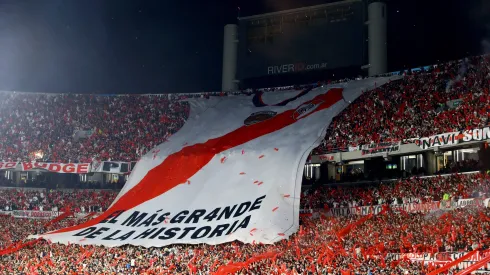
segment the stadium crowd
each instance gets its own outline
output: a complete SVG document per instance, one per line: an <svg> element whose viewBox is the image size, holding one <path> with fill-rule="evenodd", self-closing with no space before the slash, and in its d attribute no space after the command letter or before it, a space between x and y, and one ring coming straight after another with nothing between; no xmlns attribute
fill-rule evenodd
<svg viewBox="0 0 490 275"><path fill-rule="evenodd" d="M8 211L11 210L25 210L48 211L61 211L65 208L69 208L75 212L100 212L107 209L111 202L116 198L117 192L110 190L61 190L33 189L25 189L10 188L6 189L0 189L0 210Z"/></svg>
<svg viewBox="0 0 490 275"><path fill-rule="evenodd" d="M229 94L159 95L151 96L143 95L108 96L94 95L3 93L0 105L0 160L29 160L38 159L62 162L90 162L95 159L119 161L135 161L150 148L164 141L183 126L189 112L189 104L181 100L190 97L208 97L212 95L224 96ZM330 126L324 144L315 151L320 153L337 149L384 141L396 141L465 129L486 126L488 121L488 105L490 98L488 87L490 71L489 56L479 56L438 65L430 70L410 73L401 79L365 93L334 119ZM447 102L453 100L461 100L452 107L447 107ZM250 95L254 91L248 90L240 93ZM269 92L275 89L264 89Z"/></svg>
<svg viewBox="0 0 490 275"><path fill-rule="evenodd" d="M428 137L432 135L487 126L489 109L490 97L488 85L490 80L490 56L478 56L439 65L429 71L423 71L408 73L404 78L389 83L371 91L366 92L351 104L338 116L333 120L328 129L325 141L317 151L319 153L367 144L389 141L402 141L408 139L422 137ZM447 102L459 99L458 104L452 105Z"/></svg>
<svg viewBox="0 0 490 275"><path fill-rule="evenodd" d="M367 187L354 187L342 186L320 189L302 198L307 207L314 205L332 207L357 206L386 204L378 215L333 217L324 211L318 219L304 217L299 232L290 238L273 245L230 243L216 246L200 245L195 246L175 245L162 248L148 248L129 246L110 248L90 246L52 244L43 240L19 250L0 257L0 274L229 274L276 274L426 274L437 266L433 264L412 262L405 258L396 257L397 253L420 252L430 253L460 251L485 250L490 247L490 209L479 206L462 208L449 211L437 209L420 213L409 213L392 206L401 203L419 203L442 199L443 194L449 194L449 200L474 197L487 198L490 185L490 176L482 173L463 175L439 176L429 178L414 178L377 184ZM84 220L68 217L50 225L49 220L21 219L4 215L0 217L0 256L3 249L16 246L30 234L40 234L54 229L73 225ZM21 197L23 201L34 201L33 197L46 198L46 205L70 206L74 208L82 197L111 201L101 193L97 196L91 193L105 191L76 191L69 195L61 191L45 192L6 189L9 193L3 193L1 197ZM56 198L62 198L55 203Z"/></svg>
<svg viewBox="0 0 490 275"><path fill-rule="evenodd" d="M59 220L14 218L10 214L0 214L0 274L212 274L266 274L397 275L408 274L425 275L438 266L432 263L411 261L401 253L432 253L486 251L490 248L490 208L477 205L454 209L435 209L414 213L397 208L401 204L440 201L451 202L467 198L489 198L490 175L482 173L475 174L411 178L353 186L341 185L318 188L304 194L301 199L301 208L324 209L315 217L302 217L301 229L288 239L273 245L230 243L215 246L203 245L173 245L162 248L149 248L129 246L106 248L98 246L51 243L42 239L27 241L26 237L79 223L106 209L116 196L116 192L100 190L61 190L0 188L0 210L4 213L11 210L59 211L68 214ZM151 147L164 141L184 124L189 112L189 104L179 100L194 96L205 97L209 95L146 96L59 95L44 94L5 93L0 102L0 160L39 159L62 162L90 162L94 160L135 161ZM474 57L461 62L453 62L438 66L429 72L417 72L362 95L331 123L325 141L316 153L381 141L396 141L488 125L488 115L490 66L488 57ZM328 210L333 208L370 206L383 205L381 213L358 216L332 216ZM447 168L449 173L464 170L456 165ZM459 100L456 107L446 104L449 100ZM9 185L4 178L0 185Z"/></svg>
<svg viewBox="0 0 490 275"><path fill-rule="evenodd" d="M403 255L398 257L394 253L421 252L433 253L440 252L483 250L488 249L490 244L490 212L488 208L465 208L451 212L415 213L397 213L387 209L377 215L357 217L322 217L316 220L305 218L299 232L290 238L273 245L229 243L215 246L201 245L174 245L163 248L148 248L128 246L108 248L86 245L65 245L49 243L43 240L28 247L1 257L0 274L229 274L333 274L337 275L352 274L426 274L437 267L434 263L412 262ZM30 221L25 225L16 224L22 228L28 227L33 232L42 232L41 226L34 221ZM12 222L10 218L0 218L3 226Z"/></svg>
<svg viewBox="0 0 490 275"><path fill-rule="evenodd" d="M148 150L163 142L171 135L181 128L188 115L189 105L185 102L169 99L168 95L154 96L140 96L134 95L114 96L60 94L3 93L0 105L0 160L30 160L39 159L57 162L91 162L95 159L123 161L135 161Z"/></svg>
<svg viewBox="0 0 490 275"><path fill-rule="evenodd" d="M311 192L303 197L301 202L303 209L333 208L344 207L352 207L378 205L388 204L393 205L397 205L409 203L423 203L435 201L441 201L446 193L448 200L454 200L472 198L483 198L490 197L490 175L483 173L476 173L472 174L454 174L449 176L419 177L411 177L411 178L371 183L366 183L354 185L344 185L340 184L336 186L322 187Z"/></svg>

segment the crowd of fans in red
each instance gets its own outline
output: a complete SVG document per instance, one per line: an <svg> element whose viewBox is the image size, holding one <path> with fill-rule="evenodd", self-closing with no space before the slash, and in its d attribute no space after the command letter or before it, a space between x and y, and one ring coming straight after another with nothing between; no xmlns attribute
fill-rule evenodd
<svg viewBox="0 0 490 275"><path fill-rule="evenodd" d="M238 274L397 274L425 274L436 268L433 264L414 262L404 259L396 259L391 253L414 251L432 253L439 251L470 251L476 249L488 249L489 242L490 222L480 220L484 217L490 219L488 209L464 209L441 215L413 214L402 214L389 211L366 220L339 240L337 236L342 229L359 219L354 217L322 218L314 221L306 219L299 232L289 240L282 241L274 245L246 245L238 243L231 243L215 246L199 245L195 246L175 245L163 248L146 248L129 246L114 248L87 246L50 244L43 241L32 246L2 257L0 265L0 274L209 274L225 269L229 263L242 263L246 268L239 268ZM31 221L26 224L17 225L37 232L42 226ZM0 218L0 224L10 224L14 220L7 218ZM264 260L254 262L249 259L265 258Z"/></svg>
<svg viewBox="0 0 490 275"><path fill-rule="evenodd" d="M428 213L407 213L390 207L398 204L440 201L447 193L450 201L465 198L489 198L490 176L480 173L476 174L412 178L359 186L337 186L317 189L303 195L301 202L303 208L322 209L376 205L387 205L379 215L330 217L325 211L318 219L303 218L300 231L291 238L272 245L229 243L215 246L201 245L174 245L163 248L148 248L128 246L114 248L54 244L41 240L12 253L0 256L0 274L269 274L395 275L408 274L424 275L437 267L431 263L412 262L406 258L396 258L393 253L421 252L432 253L457 251L488 250L490 246L490 207L468 207L449 211L439 210ZM178 100L188 96L112 96L5 93L0 104L0 160L26 160L35 158L63 162L90 162L94 159L133 161L180 129L188 116L189 104ZM429 72L414 73L369 92L365 93L332 122L323 145L318 149L317 153L374 142L406 139L470 128L486 126L488 122L489 84L490 66L488 57L473 57L461 63L454 62L441 65ZM116 195L114 191L25 189L0 189L0 211L29 210L86 212L90 216L107 208ZM14 218L6 214L0 216L0 250L15 247L30 234L38 234L82 222L84 218L69 217L53 224L47 220ZM452 108L445 106L448 100L462 99L460 106Z"/></svg>
<svg viewBox="0 0 490 275"><path fill-rule="evenodd" d="M366 92L349 106L338 116L334 119L330 125L323 145L318 149L318 153L373 143L388 141L400 141L411 138L428 137L432 135L487 126L488 120L490 97L489 90L490 56L478 56L459 61L451 62L439 65L429 71L412 72L399 80L391 82L374 90ZM462 99L458 107L447 107L447 101Z"/></svg>
<svg viewBox="0 0 490 275"><path fill-rule="evenodd" d="M180 95L134 95L118 96L50 94L3 93L0 105L0 160L26 160L38 158L45 160L64 162L90 162L94 159L122 161L134 161L156 145L162 143L171 135L181 128L188 116L189 106L183 99L190 97L206 97L210 94ZM490 72L489 57L482 56L440 65L428 72L414 72L401 79L365 93L332 121L323 145L317 149L317 153L375 142L400 140L477 127L486 126L488 121L488 113L487 106L490 101L488 76ZM461 104L455 108L449 108L445 105L447 101L461 99ZM243 91L242 93L251 95L252 91Z"/></svg>
<svg viewBox="0 0 490 275"><path fill-rule="evenodd" d="M17 210L53 211L61 211L68 206L73 212L100 212L107 209L111 202L115 199L117 192L109 190L61 190L33 189L25 189L7 188L5 189L0 189L0 210L6 211Z"/></svg>
<svg viewBox="0 0 490 275"><path fill-rule="evenodd" d="M188 116L189 106L186 102L170 99L168 95L156 96L102 96L96 95L6 93L4 93L0 105L0 160L30 160L38 158L45 160L61 162L90 162L95 159L122 161L135 161L148 150L163 142L171 135L181 128ZM77 130L84 131L78 135Z"/></svg>
<svg viewBox="0 0 490 275"><path fill-rule="evenodd" d="M482 173L476 173L467 175L455 174L451 176L415 177L404 179L385 181L381 183L366 183L354 185L340 185L333 187L329 186L315 190L304 196L301 202L302 208L307 209L350 207L380 205L386 204L393 205L397 205L411 203L423 203L442 200L445 193L449 195L449 199L456 200L461 199L490 197L490 175Z"/></svg>
<svg viewBox="0 0 490 275"><path fill-rule="evenodd" d="M490 247L490 207L469 207L448 211L439 210L421 213L410 213L385 207L378 215L333 217L324 211L318 219L303 217L301 229L291 238L272 245L230 243L215 246L201 245L194 246L174 245L162 248L148 248L128 246L113 248L106 248L93 246L63 245L41 241L9 254L0 257L0 274L214 274L236 274L285 274L332 274L336 275L353 274L425 274L436 268L435 264L412 262L405 258L395 257L395 253L422 252L430 253L460 251L485 250ZM451 199L474 197L488 198L490 175L477 173L466 175L454 175L446 177L419 178L383 183L365 188L340 186L318 190L302 198L307 204L316 201L320 204L325 203L332 207L383 204L393 205L394 198L400 203L419 203L441 199L442 194L449 194ZM84 220L68 218L46 227L48 220L20 219L3 214L0 218L1 231L0 238L0 249L10 246L32 234L39 234L57 228L66 227ZM59 206L68 205L75 206L81 197L92 197L97 201L104 197L103 191L81 191L87 194L72 191L70 196L61 191L41 195L40 191L7 191L16 192L26 201L33 201L34 197L61 198ZM230 263L240 267L234 270ZM97 197L94 192L102 192ZM4 193L6 197L13 193Z"/></svg>

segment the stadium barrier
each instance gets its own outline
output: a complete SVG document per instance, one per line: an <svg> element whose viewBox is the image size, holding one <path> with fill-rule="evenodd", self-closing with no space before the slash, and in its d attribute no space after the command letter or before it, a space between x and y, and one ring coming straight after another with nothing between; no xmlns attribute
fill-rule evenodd
<svg viewBox="0 0 490 275"><path fill-rule="evenodd" d="M485 199L477 198L470 199L462 199L454 201L437 201L426 203L413 203L393 205L383 205L365 206L345 208L331 208L326 211L322 209L300 209L300 215L308 217L315 216L321 213L326 216L333 216L331 217L358 215L365 216L371 214L377 215L387 206L396 212L417 213L425 213L434 212L440 210L451 210L468 207L483 207L490 208L490 198ZM63 211L45 211L23 210L14 210L12 211L0 211L0 215L10 215L17 218L45 219L58 217ZM76 218L84 218L92 212L77 212L72 215Z"/></svg>
<svg viewBox="0 0 490 275"><path fill-rule="evenodd" d="M11 215L16 218L23 218L42 219L55 218L59 216L62 212L56 211L41 211L21 210L12 210L14 211L10 211L10 215Z"/></svg>
<svg viewBox="0 0 490 275"><path fill-rule="evenodd" d="M339 208L331 208L326 211L320 209L312 210L312 213L321 213L326 216L330 216L334 217L343 216L359 215L364 216L371 214L376 215L380 213L388 206L392 211L402 213L426 213L435 212L441 210L446 211L468 207L481 207L490 208L490 198L485 199L477 198L472 198L470 199L463 199L452 201L436 201L425 203L412 203L391 205L380 205Z"/></svg>
<svg viewBox="0 0 490 275"><path fill-rule="evenodd" d="M423 262L426 264L432 263L437 265L446 264L450 263L459 259L468 254L465 252L440 252L438 253L388 253L387 256L396 260L400 260L406 258L412 261ZM480 261L486 257L490 256L490 251L489 250L485 251L477 251L470 257L458 263L457 266L460 270L465 269L474 264ZM486 266L480 269L482 272L485 268L490 271L490 262Z"/></svg>
<svg viewBox="0 0 490 275"><path fill-rule="evenodd" d="M59 163L37 162L0 162L0 170L23 171L41 171L55 173L80 174L97 173L123 174L127 174L131 172L135 162L125 162L105 161L99 162L95 161L92 163Z"/></svg>

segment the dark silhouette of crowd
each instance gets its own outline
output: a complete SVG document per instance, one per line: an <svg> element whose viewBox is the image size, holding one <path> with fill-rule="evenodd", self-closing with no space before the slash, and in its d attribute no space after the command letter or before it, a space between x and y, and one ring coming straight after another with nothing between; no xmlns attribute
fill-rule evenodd
<svg viewBox="0 0 490 275"><path fill-rule="evenodd" d="M0 190L0 210L8 211L17 210L53 211L60 211L67 207L76 212L100 212L106 209L115 198L118 192L110 190L59 190L37 189L6 188Z"/></svg>
<svg viewBox="0 0 490 275"><path fill-rule="evenodd" d="M403 179L355 184L340 184L327 186L318 188L304 195L301 202L302 208L315 209L326 208L351 207L381 205L385 204L392 205L397 205L409 203L423 203L442 200L444 195L447 194L449 199L453 200L474 198L490 197L490 176L485 173L475 173L471 174L456 174L441 176L441 175L430 177L414 177Z"/></svg>

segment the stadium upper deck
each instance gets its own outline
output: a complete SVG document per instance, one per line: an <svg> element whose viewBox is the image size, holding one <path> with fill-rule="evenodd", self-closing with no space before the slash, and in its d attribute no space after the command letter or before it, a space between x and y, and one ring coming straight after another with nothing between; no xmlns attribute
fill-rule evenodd
<svg viewBox="0 0 490 275"><path fill-rule="evenodd" d="M178 100L191 96L205 97L210 94L143 96L106 96L94 95L3 93L0 105L0 159L5 161L10 160L39 160L61 162L90 162L95 159L118 161L135 161L142 155L180 129L185 122L189 109L188 104ZM487 107L490 99L488 88L489 58L484 56L470 58L466 61L452 62L429 67L429 72L415 72L399 81L366 93L334 120L330 127L323 145L314 152L323 153L337 149L378 142L416 138L458 130L486 126L488 119ZM456 101L459 106L447 107L446 103ZM223 97L228 93L217 93ZM465 65L465 72L459 69Z"/></svg>

